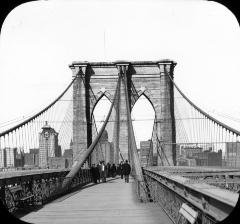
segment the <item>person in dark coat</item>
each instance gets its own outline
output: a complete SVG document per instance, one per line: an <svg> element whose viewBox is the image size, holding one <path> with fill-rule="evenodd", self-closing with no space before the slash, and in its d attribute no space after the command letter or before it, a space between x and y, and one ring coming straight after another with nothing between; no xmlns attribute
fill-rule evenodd
<svg viewBox="0 0 240 224"><path fill-rule="evenodd" d="M120 175L120 164L117 164L116 170L116 174L119 175Z"/></svg>
<svg viewBox="0 0 240 224"><path fill-rule="evenodd" d="M98 174L97 179L100 184L101 176L101 165L102 167L100 160L97 166L98 171L97 174Z"/></svg>
<svg viewBox="0 0 240 224"><path fill-rule="evenodd" d="M111 171L112 177L113 179L116 175L116 170L117 170L115 165L114 162L111 166Z"/></svg>
<svg viewBox="0 0 240 224"><path fill-rule="evenodd" d="M101 170L100 174L102 181L102 182L106 182L107 172L107 166L106 166L104 161L102 161L101 164Z"/></svg>
<svg viewBox="0 0 240 224"><path fill-rule="evenodd" d="M128 162L128 161L127 159L123 165L123 174L125 178L125 182L128 183L129 183L129 176L131 171L131 167Z"/></svg>
<svg viewBox="0 0 240 224"><path fill-rule="evenodd" d="M105 177L110 177L111 175L111 164L108 162L106 166L106 170L107 176Z"/></svg>
<svg viewBox="0 0 240 224"><path fill-rule="evenodd" d="M121 179L123 179L123 161L121 161L119 166L120 170Z"/></svg>
<svg viewBox="0 0 240 224"><path fill-rule="evenodd" d="M94 167L96 178L96 183L100 182L100 174L98 165Z"/></svg>
<svg viewBox="0 0 240 224"><path fill-rule="evenodd" d="M92 164L91 168L90 169L92 176L94 184L95 183L97 183L97 176L95 164Z"/></svg>

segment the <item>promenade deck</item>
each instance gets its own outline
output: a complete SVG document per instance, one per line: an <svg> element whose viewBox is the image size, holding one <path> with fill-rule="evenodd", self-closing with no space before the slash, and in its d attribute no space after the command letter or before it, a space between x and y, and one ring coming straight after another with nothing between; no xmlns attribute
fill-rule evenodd
<svg viewBox="0 0 240 224"><path fill-rule="evenodd" d="M41 209L32 212L22 217L21 220L31 223L42 224L62 224L60 223L69 224L73 223L94 224L155 224L159 223L166 224L172 224L171 220L168 217L161 209L160 207L155 204L150 202L144 203L139 202L136 195L132 178L129 183L125 183L124 180L118 178L116 179L109 179L106 183L102 183L93 185L88 185L82 189L70 194L64 196L48 204L44 205Z"/></svg>

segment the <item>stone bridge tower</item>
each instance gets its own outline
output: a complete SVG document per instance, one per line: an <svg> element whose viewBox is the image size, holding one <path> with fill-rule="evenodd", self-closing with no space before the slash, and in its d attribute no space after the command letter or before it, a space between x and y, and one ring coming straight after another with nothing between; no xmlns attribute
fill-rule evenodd
<svg viewBox="0 0 240 224"><path fill-rule="evenodd" d="M175 144L168 144L176 142L174 110L174 98L173 85L170 80L169 75L173 80L173 73L176 62L168 60L162 60L160 61L140 61L128 62L124 61L112 62L74 62L69 66L76 78L73 84L73 154L74 160L78 160L78 156L92 143L92 114L95 106L104 95L112 102L117 84L117 81L121 66L125 66L127 70L127 89L130 101L131 110L139 97L144 94L153 106L155 111L155 127L160 142L164 143L164 150L170 165L175 165L176 157ZM115 127L114 136L114 147L115 163L119 162L119 150L126 160L128 157L128 128L127 124L125 96L123 81L121 79L120 89L119 110L115 113L119 115L117 120L120 121Z"/></svg>

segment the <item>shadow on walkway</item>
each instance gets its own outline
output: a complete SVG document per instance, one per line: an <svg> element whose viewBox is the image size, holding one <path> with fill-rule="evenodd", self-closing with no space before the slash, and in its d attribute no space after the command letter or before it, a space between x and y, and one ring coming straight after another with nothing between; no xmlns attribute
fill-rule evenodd
<svg viewBox="0 0 240 224"><path fill-rule="evenodd" d="M84 186L79 189L76 190L72 192L58 198L52 201L51 203L56 203L61 202L78 193L82 190L86 189L90 187L96 186L97 185L106 183L110 183L115 180L120 178L121 177L117 177L115 178L110 178L107 180L106 181L106 182L95 183L91 183Z"/></svg>
<svg viewBox="0 0 240 224"><path fill-rule="evenodd" d="M71 192L70 192L65 195L58 197L60 198L54 199L42 205L34 205L30 207L30 206L26 208L20 209L13 213L12 215L17 218L19 219L24 216L30 213L35 212L36 212L44 207L44 205L51 203L58 203L63 201L73 196L83 190L100 184L113 183L115 179L116 180L120 178L121 177L117 177L113 178L109 178L105 181L107 182L94 183L90 183L86 185L76 189Z"/></svg>

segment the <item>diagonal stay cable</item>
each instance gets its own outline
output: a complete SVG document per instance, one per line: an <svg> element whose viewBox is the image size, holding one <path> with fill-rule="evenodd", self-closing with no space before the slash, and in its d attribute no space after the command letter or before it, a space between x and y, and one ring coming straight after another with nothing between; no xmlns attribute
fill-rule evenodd
<svg viewBox="0 0 240 224"><path fill-rule="evenodd" d="M150 151L153 150L153 143L154 129L154 125L153 125L151 139L149 153L148 151L147 165L148 167L150 155ZM155 125L155 120L156 118L155 116L154 123Z"/></svg>
<svg viewBox="0 0 240 224"><path fill-rule="evenodd" d="M71 182L72 180L79 171L84 163L92 152L99 141L100 137L101 138L103 131L104 131L107 124L113 108L119 86L120 79L118 77L118 80L116 90L114 95L114 99L112 103L105 121L100 130L98 134L92 143L83 153L79 154L78 158L76 159L79 159L73 166L69 173L66 176L63 182L61 187L61 191L65 191L67 187Z"/></svg>
<svg viewBox="0 0 240 224"><path fill-rule="evenodd" d="M94 114L92 114L92 118L94 125L95 130L97 134L97 136L99 132L98 132L95 119ZM103 150L101 144L98 144L100 148L102 158L104 158L104 155Z"/></svg>
<svg viewBox="0 0 240 224"><path fill-rule="evenodd" d="M170 166L170 164L164 150L162 146L163 146L163 144L159 139L157 135L157 140L159 143L160 148L169 166Z"/></svg>
<svg viewBox="0 0 240 224"><path fill-rule="evenodd" d="M134 167L136 174L135 172L135 177L138 181L143 182L143 175L141 167L139 158L137 153L137 149L136 142L133 129L132 122L131 118L129 101L127 89L127 82L126 69L124 66L123 77L125 94L126 100L127 116L128 124L128 128L130 136L129 136L131 140L130 143L131 148L129 149L131 150L130 153L132 154L134 162L133 163Z"/></svg>

